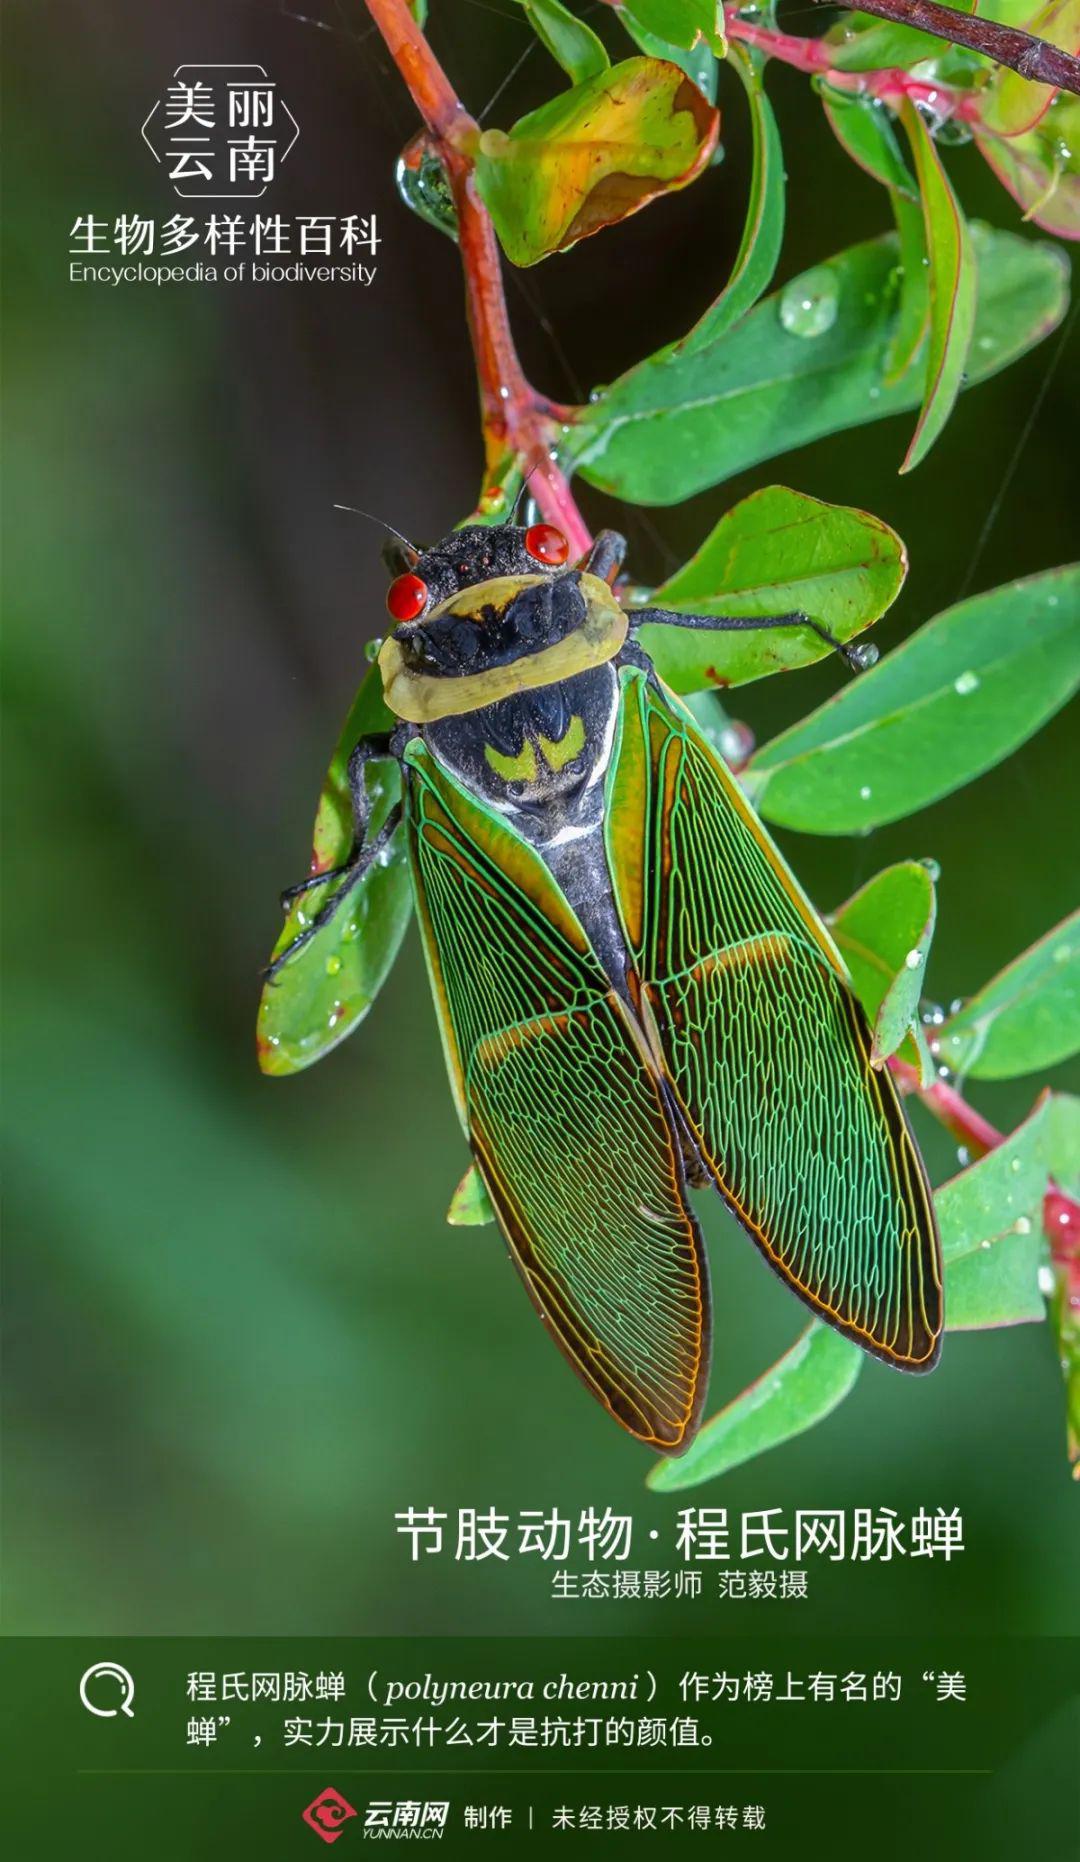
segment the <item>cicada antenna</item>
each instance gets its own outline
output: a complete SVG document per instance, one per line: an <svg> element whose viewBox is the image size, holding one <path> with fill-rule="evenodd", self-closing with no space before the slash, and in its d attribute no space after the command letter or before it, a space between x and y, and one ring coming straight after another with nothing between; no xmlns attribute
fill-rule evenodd
<svg viewBox="0 0 1080 1862"><path fill-rule="evenodd" d="M421 552L412 542L393 526L377 516L359 507L354 507L335 502L332 508L341 511L359 515L375 523L397 539L415 557L419 557Z"/></svg>
<svg viewBox="0 0 1080 1862"><path fill-rule="evenodd" d="M526 495L532 477L541 469L538 463L525 476L514 503L511 513L510 522L515 523L522 502Z"/></svg>

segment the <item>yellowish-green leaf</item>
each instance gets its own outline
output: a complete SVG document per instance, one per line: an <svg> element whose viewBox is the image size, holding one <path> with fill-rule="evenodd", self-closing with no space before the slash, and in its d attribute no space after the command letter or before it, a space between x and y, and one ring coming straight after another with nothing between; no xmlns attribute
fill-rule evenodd
<svg viewBox="0 0 1080 1862"><path fill-rule="evenodd" d="M628 59L571 89L519 121L508 134L494 129L483 132L475 157L476 181L508 257L518 266L528 266L641 209L659 194L685 186L703 170L716 143L718 114L678 66L646 57Z"/></svg>
<svg viewBox="0 0 1080 1862"><path fill-rule="evenodd" d="M1048 110L1056 94L1052 86L1034 83L1009 67L998 66L991 82L980 95L980 119L986 129L1006 137L1018 136L1033 129ZM1080 50L1080 0L1049 0L1024 20L1024 29L1033 36L1074 55Z"/></svg>
<svg viewBox="0 0 1080 1862"><path fill-rule="evenodd" d="M479 1226L491 1223L496 1218L485 1186L476 1165L472 1163L466 1171L454 1192L447 1213L447 1222L454 1226Z"/></svg>
<svg viewBox="0 0 1080 1862"><path fill-rule="evenodd" d="M1026 133L1007 138L975 132L978 147L998 178L1024 210L1024 217L1059 237L1073 240L1080 239L1080 97L1059 93L1039 122Z"/></svg>

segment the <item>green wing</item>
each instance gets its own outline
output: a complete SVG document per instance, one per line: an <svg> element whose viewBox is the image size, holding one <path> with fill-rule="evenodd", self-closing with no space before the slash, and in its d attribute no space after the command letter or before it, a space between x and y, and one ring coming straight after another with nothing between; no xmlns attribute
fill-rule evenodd
<svg viewBox="0 0 1080 1862"><path fill-rule="evenodd" d="M642 1019L665 1062L682 1115L712 1179L778 1272L817 1313L876 1355L909 1370L929 1369L936 1359L942 1323L940 1251L929 1188L890 1074L870 1066L871 1032L828 935L734 781L678 701L649 688L642 673L625 673L620 733L608 789L608 857L627 942L640 979Z"/></svg>
<svg viewBox="0 0 1080 1862"><path fill-rule="evenodd" d="M684 1447L697 1428L707 1371L707 1272L699 1230L685 1202L683 1170L667 1090L637 1028L613 992L572 910L540 859L515 831L460 788L417 741L408 749L408 811L419 917L451 1075L472 1150L511 1253L539 1316L588 1388L630 1433L669 1452Z"/></svg>

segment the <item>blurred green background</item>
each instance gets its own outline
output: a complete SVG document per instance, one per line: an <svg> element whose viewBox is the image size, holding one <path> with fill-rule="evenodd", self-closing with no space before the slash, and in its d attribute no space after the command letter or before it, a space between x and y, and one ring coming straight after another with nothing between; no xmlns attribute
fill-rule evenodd
<svg viewBox="0 0 1080 1862"><path fill-rule="evenodd" d="M645 1493L649 1458L591 1403L541 1332L494 1230L449 1230L443 1212L465 1163L415 936L365 1027L323 1065L289 1082L259 1077L252 1038L260 971L278 926L277 889L303 873L320 776L383 615L378 531L331 508L336 501L370 507L418 539L435 539L472 506L480 472L474 390L454 247L399 206L390 177L414 116L357 0L248 3L12 0L5 9L8 146L6 320L8 1396L5 1589L9 1632L321 1633L675 1629L1046 1631L1075 1627L1076 1501L1064 1460L1061 1377L1043 1328L949 1339L939 1372L922 1382L869 1363L853 1399L812 1435L688 1497L692 1505L961 1507L969 1551L952 1565L814 1566L807 1604L554 1604L539 1563L410 1566L392 1514L404 1506L613 1507L661 1528L685 1501ZM771 479L880 513L909 541L911 582L876 637L886 649L961 592L988 514L997 510L972 576L975 589L1070 558L1076 545L1077 326L964 400L926 467L897 478L909 420L837 437L673 510L637 515L586 492L587 514L626 529L643 580L684 558L728 503ZM269 203L282 214L378 212L383 237L376 286L77 286L67 281L69 229L79 213L170 215L178 206L138 127L176 63L259 60L284 90L302 133ZM1076 904L1076 719L1061 716L1008 765L913 820L850 842L784 837L784 849L823 908L895 858L932 855L941 862L940 920L927 984L941 1002L971 990ZM721 75L727 158L702 184L511 283L510 304L528 372L556 397L572 397L686 328L727 273L739 240L747 183L747 128L737 86ZM885 226L884 196L842 158L803 79L771 73L791 180L784 277ZM715 1202L703 1202L717 1300L713 1409L791 1342L803 1315ZM472 108L480 108L530 42L512 0L435 0L432 36ZM739 695L759 739L821 700L843 675L830 663ZM971 149L949 159L967 208L1012 228L1019 216ZM537 50L514 77L491 118L506 125L552 90L556 72ZM988 1116L1015 1124L1043 1081L978 1091ZM935 1181L956 1167L944 1134L920 1123Z"/></svg>

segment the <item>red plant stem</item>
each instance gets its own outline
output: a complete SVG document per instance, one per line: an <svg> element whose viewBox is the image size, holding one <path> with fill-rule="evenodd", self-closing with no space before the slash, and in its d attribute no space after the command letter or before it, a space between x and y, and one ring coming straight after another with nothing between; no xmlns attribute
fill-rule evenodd
<svg viewBox="0 0 1080 1862"><path fill-rule="evenodd" d="M925 103L943 115L976 122L980 115L980 100L973 92L914 79L904 70L897 68L852 72L835 69L832 64L833 49L820 39L804 38L755 25L732 10L725 23L729 38L740 41L805 73L826 76L834 89L891 102L909 98L916 103Z"/></svg>
<svg viewBox="0 0 1080 1862"><path fill-rule="evenodd" d="M888 1064L902 1092L916 1094L931 1113L965 1148L973 1158L981 1157L1005 1141L1005 1135L968 1104L957 1089L940 1079L925 1088L921 1086L917 1070L893 1055ZM1052 1184L1044 1198L1043 1219L1054 1263L1075 1277L1075 1291L1080 1293L1080 1205Z"/></svg>
<svg viewBox="0 0 1080 1862"><path fill-rule="evenodd" d="M824 73L832 70L832 50L823 40L803 37L759 26L741 16L737 8L731 7L725 10L725 30L728 37L747 44L778 60L806 73Z"/></svg>
<svg viewBox="0 0 1080 1862"><path fill-rule="evenodd" d="M456 210L468 316L478 378L487 471L492 474L510 453L529 479L529 489L543 515L566 534L572 558L586 554L592 539L566 479L555 458L552 444L564 411L537 393L525 378L514 344L504 292L500 257L492 224L476 185L473 157L480 135L479 126L461 103L404 0L364 0L426 125L429 143L444 167Z"/></svg>

